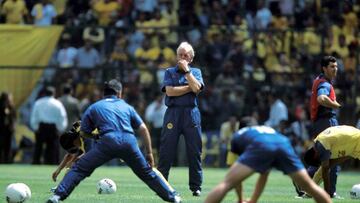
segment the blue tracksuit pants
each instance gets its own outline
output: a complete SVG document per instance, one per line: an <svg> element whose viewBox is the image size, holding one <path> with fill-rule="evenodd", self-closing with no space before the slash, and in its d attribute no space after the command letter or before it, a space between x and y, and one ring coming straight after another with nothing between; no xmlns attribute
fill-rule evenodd
<svg viewBox="0 0 360 203"><path fill-rule="evenodd" d="M165 201L173 202L176 192L168 185L169 184L154 172L145 159L138 146L137 141L134 135L129 133L112 132L102 136L93 148L77 161L63 179L57 188L55 194L60 196L61 200L63 200L68 197L75 187L85 178L91 175L96 168L114 158L120 158L126 162L127 164L139 178L143 181Z"/></svg>
<svg viewBox="0 0 360 203"><path fill-rule="evenodd" d="M171 167L175 159L177 152L177 148L180 134L184 136L186 146L187 158L189 165L189 186L191 191L201 190L201 186L203 177L201 162L202 145L201 136L201 125L200 112L197 107L169 107L165 113L161 139L159 159L158 170L163 174L166 179L168 179L170 167Z"/></svg>

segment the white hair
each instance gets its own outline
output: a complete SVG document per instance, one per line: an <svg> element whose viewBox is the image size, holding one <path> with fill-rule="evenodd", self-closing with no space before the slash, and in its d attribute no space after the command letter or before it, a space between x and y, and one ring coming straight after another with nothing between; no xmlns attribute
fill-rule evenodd
<svg viewBox="0 0 360 203"><path fill-rule="evenodd" d="M179 50L182 49L186 50L186 52L189 52L191 57L194 58L195 54L194 50L192 46L192 45L187 42L181 42L177 49L177 55L179 54Z"/></svg>

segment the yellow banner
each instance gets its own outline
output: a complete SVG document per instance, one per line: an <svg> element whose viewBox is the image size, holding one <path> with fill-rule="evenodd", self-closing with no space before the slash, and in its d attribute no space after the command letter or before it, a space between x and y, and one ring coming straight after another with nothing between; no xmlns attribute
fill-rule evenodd
<svg viewBox="0 0 360 203"><path fill-rule="evenodd" d="M12 93L17 107L27 98L42 74L43 70L41 69L31 69L34 67L43 67L47 66L55 48L63 29L63 26L37 27L30 25L0 25L0 91L6 91Z"/></svg>

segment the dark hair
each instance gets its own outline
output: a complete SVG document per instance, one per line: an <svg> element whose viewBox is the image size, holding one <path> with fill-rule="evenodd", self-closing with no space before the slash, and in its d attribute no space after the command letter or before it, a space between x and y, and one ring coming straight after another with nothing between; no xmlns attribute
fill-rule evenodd
<svg viewBox="0 0 360 203"><path fill-rule="evenodd" d="M252 117L248 116L244 116L246 117L241 118L239 122L239 129L246 127L254 126L258 124L257 123L256 120Z"/></svg>
<svg viewBox="0 0 360 203"><path fill-rule="evenodd" d="M337 61L335 57L333 56L324 56L321 61L321 69L322 67L326 67L328 66L330 62L335 63Z"/></svg>
<svg viewBox="0 0 360 203"><path fill-rule="evenodd" d="M317 156L316 158L316 152L314 148L315 147L312 147L306 151L304 155L304 160L305 164L312 166L319 167L320 165L320 160Z"/></svg>
<svg viewBox="0 0 360 203"><path fill-rule="evenodd" d="M72 89L71 85L67 84L63 86L63 93L66 94L70 94L72 90Z"/></svg>
<svg viewBox="0 0 360 203"><path fill-rule="evenodd" d="M115 79L113 79L109 81L104 83L104 96L111 95L115 95L122 91L122 83Z"/></svg>
<svg viewBox="0 0 360 203"><path fill-rule="evenodd" d="M67 151L67 152L72 153L73 153L71 149L72 149L77 146L74 145L74 139L75 141L78 137L78 135L76 133L69 131L67 132L66 132L60 136L59 140L61 147Z"/></svg>
<svg viewBox="0 0 360 203"><path fill-rule="evenodd" d="M45 86L44 95L47 96L54 96L55 94L55 88L52 86L47 86L46 88Z"/></svg>

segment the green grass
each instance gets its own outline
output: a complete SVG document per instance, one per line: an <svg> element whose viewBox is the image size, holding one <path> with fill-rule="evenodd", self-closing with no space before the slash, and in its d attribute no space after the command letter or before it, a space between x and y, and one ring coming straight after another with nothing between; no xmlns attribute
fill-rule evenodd
<svg viewBox="0 0 360 203"><path fill-rule="evenodd" d="M135 176L129 168L125 167L100 167L91 176L83 181L73 192L66 201L70 203L108 203L119 202L124 203L163 202L150 189ZM51 179L51 174L55 166L8 165L0 165L0 202L5 202L4 192L7 185L16 182L22 182L28 185L32 192L32 198L27 202L36 203L45 202L51 194L49 190L56 185ZM204 177L203 192L201 197L193 197L188 188L188 172L187 168L172 168L170 175L170 182L175 189L181 194L184 202L203 202L206 196L209 192L224 176L227 170L225 169L213 169L208 168L204 170ZM277 171L273 171L270 176L267 186L259 202L281 202L285 203L296 202L314 202L311 200L295 199L295 193L291 182L288 177ZM344 197L344 200L334 200L334 202L358 202L349 198L349 189L356 183L360 183L360 172L341 172L338 179L337 190L338 194ZM97 181L105 177L110 178L116 182L118 189L115 194L107 195L98 195L96 192L96 185ZM258 175L254 175L245 181L244 188L245 195L250 195ZM223 202L227 202L234 203L236 199L235 192L229 192Z"/></svg>

